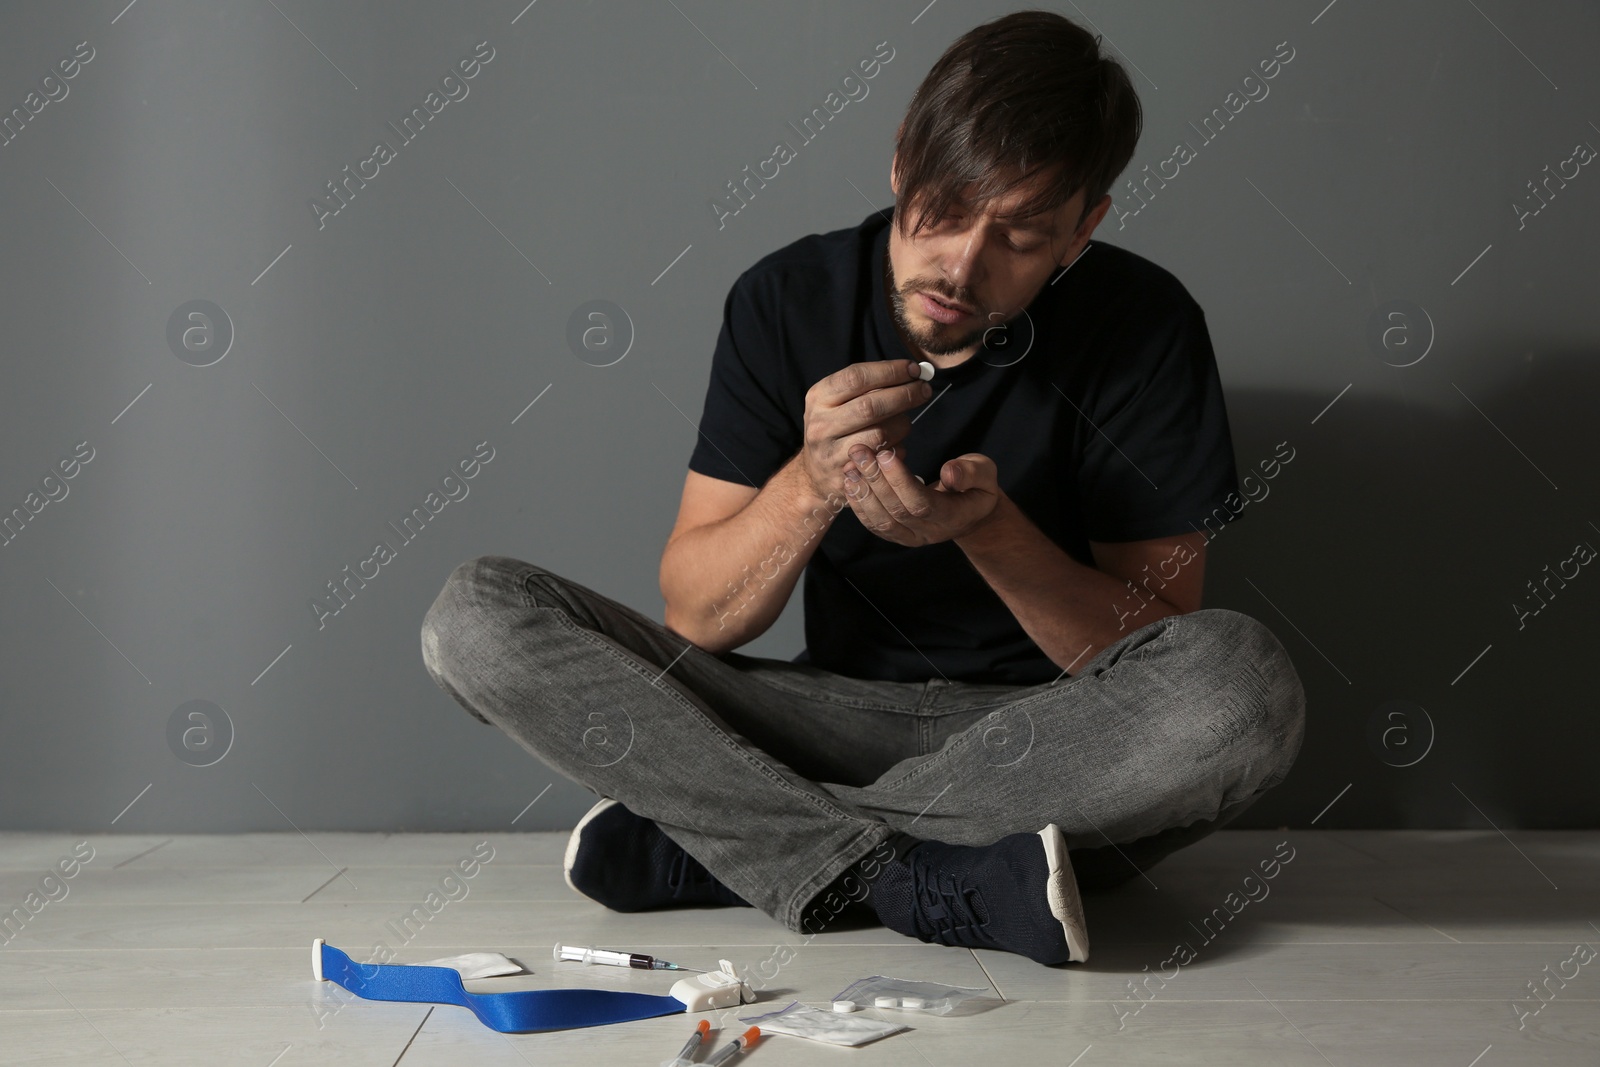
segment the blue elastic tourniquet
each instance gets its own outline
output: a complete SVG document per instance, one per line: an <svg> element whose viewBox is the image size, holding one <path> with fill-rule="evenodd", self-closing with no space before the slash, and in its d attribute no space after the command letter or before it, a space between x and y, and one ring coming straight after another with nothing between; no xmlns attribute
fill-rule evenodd
<svg viewBox="0 0 1600 1067"><path fill-rule="evenodd" d="M585 1027L650 1018L685 1011L687 1006L675 997L622 991L581 989L526 990L487 994L466 991L459 971L444 967L356 963L340 950L325 943L321 945L322 976L366 1000L445 1003L469 1008L485 1025L498 1032L511 1033Z"/></svg>

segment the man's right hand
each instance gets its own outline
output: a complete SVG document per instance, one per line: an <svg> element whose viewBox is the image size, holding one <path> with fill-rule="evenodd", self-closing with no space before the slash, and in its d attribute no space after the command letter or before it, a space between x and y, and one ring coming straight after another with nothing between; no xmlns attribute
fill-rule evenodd
<svg viewBox="0 0 1600 1067"><path fill-rule="evenodd" d="M910 433L911 421L905 413L932 398L932 384L919 380L917 362L906 359L864 361L853 363L815 383L806 393L803 421L804 443L801 453L804 470L818 496L825 499L844 488L843 469L853 445L860 443L876 452L880 447L894 447Z"/></svg>

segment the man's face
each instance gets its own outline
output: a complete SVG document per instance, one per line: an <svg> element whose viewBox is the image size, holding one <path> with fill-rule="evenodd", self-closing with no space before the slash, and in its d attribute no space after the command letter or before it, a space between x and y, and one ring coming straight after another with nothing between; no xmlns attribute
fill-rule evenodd
<svg viewBox="0 0 1600 1067"><path fill-rule="evenodd" d="M897 226L890 226L887 287L892 314L903 335L930 357L937 366L954 366L977 351L986 331L1014 319L1035 297L1052 275L1077 257L1111 204L1109 195L1074 229L1085 199L1082 189L1057 210L1028 218L1003 220L998 217L1024 203L1048 176L1044 176L975 213L967 203L955 202L942 220L934 220L914 237L902 237ZM958 314L928 301L930 295L964 310ZM898 176L891 168L891 187L899 195Z"/></svg>

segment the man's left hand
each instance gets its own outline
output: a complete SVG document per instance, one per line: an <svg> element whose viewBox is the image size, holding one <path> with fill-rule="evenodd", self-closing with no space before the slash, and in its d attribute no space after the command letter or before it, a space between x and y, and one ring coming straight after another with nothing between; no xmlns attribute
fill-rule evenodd
<svg viewBox="0 0 1600 1067"><path fill-rule="evenodd" d="M909 546L927 545L966 536L994 516L1000 493L994 460L979 453L966 453L942 465L938 483L929 488L906 469L901 448L874 454L862 445L851 450L851 461L845 464L845 491L855 515L864 526L887 541Z"/></svg>

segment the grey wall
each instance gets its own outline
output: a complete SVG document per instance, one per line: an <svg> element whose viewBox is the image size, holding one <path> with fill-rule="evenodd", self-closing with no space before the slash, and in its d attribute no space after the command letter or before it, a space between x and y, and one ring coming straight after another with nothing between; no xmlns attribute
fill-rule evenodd
<svg viewBox="0 0 1600 1067"><path fill-rule="evenodd" d="M676 510L727 286L756 258L803 235L848 226L887 204L891 136L917 82L954 37L1013 6L999 3L710 2L366 3L102 1L7 5L0 17L0 109L16 108L83 41L94 53L0 152L6 354L0 416L0 509L41 507L0 551L0 819L6 827L115 831L505 828L567 827L589 798L460 709L428 679L419 657L419 621L453 565L483 552L526 557L660 618L657 562ZM1309 731L1294 775L1238 825L1513 827L1594 825L1596 574L1586 565L1534 616L1527 584L1600 537L1595 440L1599 172L1572 159L1575 144L1600 145L1595 5L1569 2L1082 3L1050 6L1105 33L1136 78L1147 126L1127 179L1189 142L1195 156L1143 205L1126 184L1098 234L1173 270L1207 311L1243 473L1288 441L1296 455L1212 544L1206 601L1266 620L1296 657L1310 697ZM885 40L895 56L750 204L720 227L709 204ZM380 540L482 441L494 456L344 609L320 625L309 603ZM635 335L625 358L604 368L577 358L566 337L574 312L600 298L622 307ZM390 129L485 40L494 55L409 145ZM179 359L168 321L199 299L226 312L232 345ZM396 153L340 212L319 222L309 203L384 139ZM192 700L222 708L212 751L199 757L170 736ZM789 657L803 645L798 601L745 653ZM1235 115L1251 74L1285 42L1294 57ZM1562 167L1572 176L1536 215L1528 183ZM1209 143L1196 130L1215 107L1227 122Z"/></svg>

